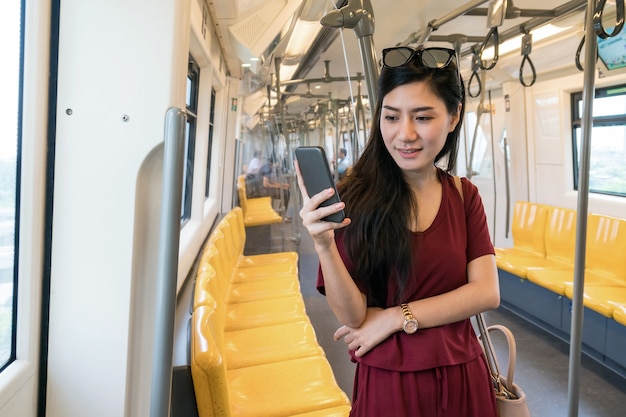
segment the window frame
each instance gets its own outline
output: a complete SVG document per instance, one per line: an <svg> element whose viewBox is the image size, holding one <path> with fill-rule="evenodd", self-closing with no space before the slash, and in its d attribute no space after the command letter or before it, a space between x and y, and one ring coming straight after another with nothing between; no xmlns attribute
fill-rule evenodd
<svg viewBox="0 0 626 417"><path fill-rule="evenodd" d="M188 97L186 97L186 110L187 116L185 134L185 160L183 178L181 217L181 226L191 219L192 211L195 146L196 135L198 119L198 101L200 82L200 69L198 65L190 54L188 64L187 83L190 84Z"/></svg>
<svg viewBox="0 0 626 417"><path fill-rule="evenodd" d="M211 165L212 149L213 145L214 123L215 116L216 98L216 91L214 87L211 87L211 99L209 117L209 129L208 133L207 156L206 166L205 189L205 200L209 198L210 192L210 183Z"/></svg>
<svg viewBox="0 0 626 417"><path fill-rule="evenodd" d="M580 169L579 158L578 138L577 130L582 128L582 111L583 91L577 91L570 94L571 110L571 129L572 155L573 189L579 191L579 173ZM592 143L593 141L593 129L601 127L620 126L624 127L626 135L626 110L624 113L605 116L592 116ZM594 95L594 100L614 96L622 95L626 98L626 84L596 88ZM594 188L590 177L589 193L621 197L626 197L626 191L622 192L598 189ZM593 142L591 149L593 152Z"/></svg>

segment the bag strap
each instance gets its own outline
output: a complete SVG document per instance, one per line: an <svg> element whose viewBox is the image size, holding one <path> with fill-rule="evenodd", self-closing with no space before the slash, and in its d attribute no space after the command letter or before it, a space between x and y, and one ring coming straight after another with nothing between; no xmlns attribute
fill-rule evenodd
<svg viewBox="0 0 626 417"><path fill-rule="evenodd" d="M494 325L486 327L483 315L479 312L475 317L480 334L480 338L492 378L498 392L508 398L516 398L513 388L513 380L516 358L516 346L514 336L510 330L504 326L500 325ZM509 350L509 357L507 373L506 384L503 383L500 377L499 364L489 336L489 332L494 330L500 330L506 337ZM453 176L455 186L460 195L462 201L464 204L464 198L461 180L459 176Z"/></svg>
<svg viewBox="0 0 626 417"><path fill-rule="evenodd" d="M454 182L457 189L460 195L462 202L464 202L464 197L463 193L461 180L459 176L453 176Z"/></svg>
<svg viewBox="0 0 626 417"><path fill-rule="evenodd" d="M509 391L513 392L513 380L515 368L516 360L516 345L514 337L511 331L506 327L502 325L497 324L487 327L488 333L494 330L498 330L504 334L506 338L509 349L509 360L507 374L506 384L504 384Z"/></svg>

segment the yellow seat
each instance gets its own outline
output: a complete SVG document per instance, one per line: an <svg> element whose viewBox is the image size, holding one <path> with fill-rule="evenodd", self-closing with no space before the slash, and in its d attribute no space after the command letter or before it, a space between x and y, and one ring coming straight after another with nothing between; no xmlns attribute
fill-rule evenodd
<svg viewBox="0 0 626 417"><path fill-rule="evenodd" d="M227 369L233 369L298 358L313 356L326 356L318 342L313 328L310 322L302 320L287 323L226 332L224 336L224 350Z"/></svg>
<svg viewBox="0 0 626 417"><path fill-rule="evenodd" d="M586 268L589 272L586 276L586 282L592 283L595 281L612 281L613 285L622 285L626 286L626 220L598 214L591 214L588 216Z"/></svg>
<svg viewBox="0 0 626 417"><path fill-rule="evenodd" d="M300 287L297 272L287 268L287 263L281 267L284 271L280 273L263 270L263 274L257 276L251 271L240 273L236 270L232 272L233 267L229 266L229 262L216 246L210 245L204 251L199 270L200 272L211 269L215 272L216 279L219 281L220 295L227 303L237 303L260 300L270 298L278 298L294 296L301 296Z"/></svg>
<svg viewBox="0 0 626 417"><path fill-rule="evenodd" d="M583 305L607 317L612 318L614 315L614 310L617 305L626 305L626 287L619 287L611 286L607 287L603 286L584 286ZM566 294L568 298L573 299L573 286L566 288Z"/></svg>
<svg viewBox="0 0 626 417"><path fill-rule="evenodd" d="M218 416L249 417L293 416L328 409L335 414L338 407L349 407L349 401L345 394L338 386L328 362L324 356L313 356L235 369L228 370L217 340L212 315L215 311L205 305L194 310L192 317L192 330L191 367L195 393L200 417Z"/></svg>
<svg viewBox="0 0 626 417"><path fill-rule="evenodd" d="M313 328L307 316L300 320L271 326L262 326L232 331L224 331L224 307L209 294L204 294L203 307L210 311L210 318L220 350L223 354L227 369L232 369L291 359L318 355L325 356L324 352L318 342Z"/></svg>
<svg viewBox="0 0 626 417"><path fill-rule="evenodd" d="M227 305L225 314L224 329L227 331L263 326L267 326L296 321L300 321L308 317L306 313L305 306L301 296L295 296L275 299L268 299Z"/></svg>
<svg viewBox="0 0 626 417"><path fill-rule="evenodd" d="M496 254L496 259L508 256L536 256L542 258L546 256L544 235L547 215L547 210L545 206L535 203L519 201L515 203L512 226L512 231L513 247L507 248L495 248Z"/></svg>
<svg viewBox="0 0 626 417"><path fill-rule="evenodd" d="M211 239L203 252L202 258L202 262L210 262L213 257L219 257L219 261L223 266L224 272L231 271L228 275L228 280L232 282L243 282L251 280L277 278L289 276L293 277L295 281L298 281L298 272L297 263L289 260L286 257L282 262L250 264L242 269L239 265L241 257L236 247L228 244L229 239L223 233L230 233L230 226L226 226L214 231Z"/></svg>
<svg viewBox="0 0 626 417"><path fill-rule="evenodd" d="M514 255L503 257L496 261L498 267L514 274L522 278L527 278L528 271L532 269L552 268L561 269L571 267L574 261L576 234L576 211L558 207L548 207L548 215L545 233L545 242L546 256L543 258L532 256L524 256Z"/></svg>
<svg viewBox="0 0 626 417"><path fill-rule="evenodd" d="M298 253L293 251L252 255L243 255L244 251L246 236L242 207L235 207L225 216L224 220L228 221L231 227L228 229L231 233L231 237L239 257L237 264L239 268L260 265L282 264L287 263L297 266L298 258Z"/></svg>
<svg viewBox="0 0 626 417"><path fill-rule="evenodd" d="M214 300L218 300L218 310L222 311L224 331L229 331L281 324L299 321L308 320L303 299L301 294L287 297L232 304L226 304L224 293L227 289L222 288L220 280L216 278L215 272L211 266L207 266L204 270L197 274L194 295L194 310L202 306L213 306Z"/></svg>
<svg viewBox="0 0 626 417"><path fill-rule="evenodd" d="M586 246L585 273L585 288L589 286L626 286L626 256L612 256L606 254L626 254L626 221L624 220L597 214L590 214L588 217ZM573 287L574 266L573 261L567 268L551 269L528 269L527 277L530 281L547 288L559 294L564 295L567 288Z"/></svg>
<svg viewBox="0 0 626 417"><path fill-rule="evenodd" d="M258 280L253 282L233 283L229 286L229 290L226 297L226 302L229 304L243 303L268 299L274 300L287 297L294 297L301 296L299 282L291 277L284 277L282 278L275 278L264 280Z"/></svg>
<svg viewBox="0 0 626 417"><path fill-rule="evenodd" d="M272 207L271 197L265 197L247 198L245 183L245 177L242 175L237 178L237 188L240 205L243 211L244 226L255 226L273 224L282 222L282 218Z"/></svg>
<svg viewBox="0 0 626 417"><path fill-rule="evenodd" d="M613 312L613 319L617 322L625 326L626 326L626 304L615 305Z"/></svg>
<svg viewBox="0 0 626 417"><path fill-rule="evenodd" d="M571 281L572 283L574 271L573 267L564 267L560 268L551 268L531 269L527 270L527 279L532 282L553 292L560 295L566 295L566 284Z"/></svg>

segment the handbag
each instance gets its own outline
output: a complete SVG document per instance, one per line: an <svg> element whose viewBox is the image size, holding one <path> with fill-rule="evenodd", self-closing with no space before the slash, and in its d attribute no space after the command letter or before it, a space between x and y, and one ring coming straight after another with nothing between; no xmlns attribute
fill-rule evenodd
<svg viewBox="0 0 626 417"><path fill-rule="evenodd" d="M486 327L482 313L475 316L475 317L480 334L479 338L486 357L496 397L498 413L499 417L530 417L530 411L527 404L524 391L516 384L513 381L516 359L516 346L514 337L512 333L507 327L500 325L493 325ZM500 375L498 362L489 336L489 332L498 330L505 335L508 344L509 356L507 375L506 377Z"/></svg>

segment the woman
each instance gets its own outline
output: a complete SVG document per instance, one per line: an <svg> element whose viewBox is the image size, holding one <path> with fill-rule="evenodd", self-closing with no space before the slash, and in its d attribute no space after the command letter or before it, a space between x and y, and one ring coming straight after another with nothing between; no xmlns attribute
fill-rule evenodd
<svg viewBox="0 0 626 417"><path fill-rule="evenodd" d="M436 416L493 417L497 415L495 400L485 359L469 319L477 313L499 307L499 290L494 255L482 203L475 186L462 179L462 190L456 189L454 179L449 173L455 165L464 106L463 87L452 50L442 48L414 49L399 47L383 50L383 67L378 83L378 100L370 137L362 155L338 187L343 202L330 207L318 207L333 191L327 190L308 198L300 175L298 180L304 201L300 215L314 242L320 263L318 286L343 326L334 333L335 340L343 339L348 346L353 361L357 362L351 416L432 417ZM319 219L343 209L348 217L341 223L324 222Z"/></svg>

